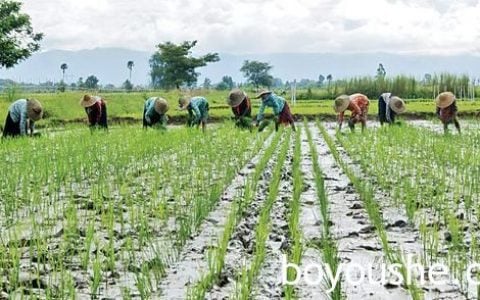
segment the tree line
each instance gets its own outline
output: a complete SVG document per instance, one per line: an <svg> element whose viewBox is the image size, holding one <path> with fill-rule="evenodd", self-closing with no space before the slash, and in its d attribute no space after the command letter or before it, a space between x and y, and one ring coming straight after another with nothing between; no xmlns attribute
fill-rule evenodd
<svg viewBox="0 0 480 300"><path fill-rule="evenodd" d="M476 87L480 82L465 75L457 75L445 73L439 74L425 74L424 78L418 79L412 76L399 75L389 78L385 67L381 62L378 66L375 76L367 76L344 79L334 79L331 74L318 76L318 80L302 79L297 83L284 82L279 78L274 78L270 73L273 68L269 63L246 59L240 69L246 79L244 84L253 88L266 87L274 87L287 91L293 83L301 89L305 88L306 92L301 93L297 99L330 99L339 94L361 92L370 97L375 97L384 92L388 91L405 98L433 98L437 93L448 90L453 92L461 98L474 98L476 93ZM157 49L149 60L151 84L152 88L169 89L193 88L197 86L197 81L200 74L197 70L202 67L220 60L218 53L209 53L195 58L192 54L192 50L198 43L194 40L177 44L170 42L159 43ZM13 0L0 1L0 68L10 68L39 50L43 34L34 32L28 15L21 12L21 3ZM213 85L210 79L206 78L201 86L206 89L213 88L221 90L231 89L239 84L234 83L231 76L224 75L220 83ZM95 89L99 87L99 79L94 75L90 75L84 81L82 77L75 83L70 84L70 88L82 88ZM130 60L126 65L129 71L128 79L122 84L122 88L128 91L133 89L131 78L134 62ZM65 83L65 73L68 68L68 63L62 63L60 67L62 74L62 81L55 86L62 92L68 87Z"/></svg>

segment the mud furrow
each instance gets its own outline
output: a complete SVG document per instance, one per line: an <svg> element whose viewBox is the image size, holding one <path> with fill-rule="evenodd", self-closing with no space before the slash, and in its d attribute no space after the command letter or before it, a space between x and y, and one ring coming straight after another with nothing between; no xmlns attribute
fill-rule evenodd
<svg viewBox="0 0 480 300"><path fill-rule="evenodd" d="M281 260L284 253L286 254L291 242L289 235L288 218L287 212L289 203L292 198L293 187L292 172L293 148L294 143L291 141L285 163L282 169L281 181L279 187L279 192L275 202L270 213L271 229L266 244L266 256L258 276L253 288L253 299L278 299L282 297L283 286L281 280Z"/></svg>
<svg viewBox="0 0 480 300"><path fill-rule="evenodd" d="M387 198L388 193L377 188L375 188L374 198L380 207L389 242L395 249L399 249L404 256L411 255L415 263L424 250L418 228L413 227L407 223L408 218L404 210L401 208L388 205L388 203L394 202ZM428 282L428 276L426 276L426 281L424 285L416 284L425 291L423 295L425 299L467 299L460 291L460 286L454 282L450 281L442 285L433 285ZM336 146L342 158L352 169L358 178L367 178L359 165L352 160L346 151L338 142L336 138L334 124L329 124L326 126L328 134L336 141ZM402 289L399 287L395 287L389 284L389 288Z"/></svg>
<svg viewBox="0 0 480 300"><path fill-rule="evenodd" d="M273 133L265 141L261 150L249 163L240 170L230 186L225 191L216 208L205 220L206 221L201 227L198 235L192 240L186 243L179 256L177 262L171 265L167 270L167 274L160 286L162 298L169 299L185 299L189 285L199 280L202 274L208 270L207 257L207 249L217 243L228 217L230 208L233 201L240 191L244 190L246 183L246 179L254 170L259 160L263 155L265 150L271 144L273 137Z"/></svg>
<svg viewBox="0 0 480 300"><path fill-rule="evenodd" d="M312 125L312 135L317 147L319 155L319 164L325 175L325 187L330 207L330 214L332 222L332 232L337 241L337 245L342 263L372 268L372 275L376 282L365 280L360 284L352 284L343 277L342 284L342 289L347 299L409 299L409 292L402 288L392 288L384 286L380 283L381 275L380 265L385 262L383 252L374 228L369 219L360 197L353 188L349 180L338 165L327 144L316 127Z"/></svg>
<svg viewBox="0 0 480 300"><path fill-rule="evenodd" d="M235 294L235 283L239 276L238 272L240 268L252 259L256 243L255 236L255 228L259 218L260 213L268 194L269 185L273 171L278 160L279 148L277 148L264 169L258 183L253 200L249 205L241 221L236 226L228 245L223 268L221 272L221 281L205 294L205 299L228 299ZM279 143L280 146L284 138Z"/></svg>
<svg viewBox="0 0 480 300"><path fill-rule="evenodd" d="M322 217L320 213L320 208L317 196L314 179L312 156L309 150L310 147L308 141L305 129L301 133L301 161L300 165L302 172L302 176L304 184L304 189L300 196L301 205L300 216L300 225L303 236L303 251L300 267L303 270L305 266L313 264L318 265L323 265L322 254L319 248L322 234ZM296 287L296 293L299 299L329 299L323 287L319 285L307 285L303 276ZM309 274L313 277L321 276L323 274Z"/></svg>

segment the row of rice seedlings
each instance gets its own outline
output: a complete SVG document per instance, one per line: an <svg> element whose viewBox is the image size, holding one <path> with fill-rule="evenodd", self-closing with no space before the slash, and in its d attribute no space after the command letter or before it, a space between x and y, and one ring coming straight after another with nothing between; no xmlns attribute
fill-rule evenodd
<svg viewBox="0 0 480 300"><path fill-rule="evenodd" d="M281 147L277 163L274 169L268 190L268 194L260 213L255 231L255 245L253 258L249 266L246 264L241 268L239 277L236 283L234 294L231 298L247 300L251 298L254 281L258 274L265 257L266 241L270 232L270 213L278 194L278 189L281 179L282 169L284 165L290 144L291 132L289 128L286 132L286 136Z"/></svg>
<svg viewBox="0 0 480 300"><path fill-rule="evenodd" d="M399 249L393 249L388 242L388 238L381 213L380 207L374 198L374 189L371 183L367 181L362 181L362 179L356 175L352 169L342 158L335 144L335 142L328 133L324 126L317 120L316 124L334 157L355 188L363 202L370 220L374 226L383 248L386 259L392 264L397 264L401 266L400 271L404 280L410 278L403 255ZM422 299L423 295L421 289L416 286L415 280L410 280L412 282L404 281L404 284L410 293L413 300Z"/></svg>
<svg viewBox="0 0 480 300"><path fill-rule="evenodd" d="M216 246L209 249L207 253L208 267L208 271L203 275L201 279L188 289L187 294L187 299L204 299L206 294L219 279L223 268L229 242L234 231L237 225L240 221L249 205L253 200L262 174L273 155L277 147L282 136L280 132L277 132L269 145L258 162L253 173L246 178L245 188L237 193L234 199L221 236Z"/></svg>
<svg viewBox="0 0 480 300"><path fill-rule="evenodd" d="M324 176L317 159L319 156L308 125L307 120L304 120L304 124L306 129L307 137L310 148L310 152L312 157L316 191L323 223L323 230L321 238L321 245L324 261L329 267L332 274L337 274L338 268L340 264L340 259L338 255L338 249L335 240L330 231L330 223L331 225L328 201L325 189ZM335 300L342 299L341 280L334 286L330 280L330 276L325 276L325 280L326 290L333 290L330 294L330 298Z"/></svg>
<svg viewBox="0 0 480 300"><path fill-rule="evenodd" d="M113 229L113 224L119 220L123 227L125 219L122 213L118 214L113 208L115 204L114 198L110 194L110 190L116 189L116 185L112 186L106 179L106 176L100 176L91 193L91 198L96 211L100 213L100 219L103 227L107 232L108 240L107 245L101 246L107 259L102 259L102 269L106 272L112 270L115 266L114 240ZM69 264L75 263L74 258L75 254L77 248L84 248L81 265L84 269L91 268L98 268L96 257L91 257L87 249L91 249L92 241L95 239L90 232L85 239L85 243L84 247L78 247L78 228L79 226L76 214L76 208L74 204L74 194L70 194L70 199L66 206L66 220L68 220L65 225L61 250L59 255L48 260L49 265L54 264L64 256ZM149 202L144 200L140 207L135 203L131 202L127 214L130 215L131 228L137 228L139 242L138 246L131 247L131 252L134 253L141 249L151 241L153 236L151 229L149 229L149 221L147 210L150 206L144 204ZM136 152L124 156L127 157L131 155L134 157L138 155L136 147L130 148L131 145L127 139L126 144L128 148ZM99 173L103 175L108 173L107 164L99 168ZM38 251L40 248L34 249L35 245L30 243L30 251ZM60 211L55 211L51 216L56 218ZM211 171L219 170L220 166L219 162L215 169L211 169ZM127 177L120 181L127 182L131 180ZM209 158L212 162L214 155L212 152ZM152 154L157 155L154 150L149 156L151 160ZM125 202L129 202L132 197L128 197ZM240 151L245 150L245 147L240 147ZM208 185L202 186L202 188L207 189ZM248 144L248 141L243 141L244 144ZM10 258L3 260L9 262ZM134 171L139 168L133 167ZM138 286L142 285L140 280ZM222 139L226 143L227 139ZM122 246L121 251L125 251ZM118 174L124 174L119 171ZM32 217L37 214L31 214ZM175 144L174 140L171 144ZM184 168L187 172L188 168ZM98 246L97 251L98 256Z"/></svg>
<svg viewBox="0 0 480 300"><path fill-rule="evenodd" d="M442 258L439 254L441 249L439 244L441 228L448 229L448 254L442 259L447 262L449 267L464 289L468 289L467 283L462 274L468 264L469 256L468 247L465 241L465 222L471 226L479 219L474 214L474 203L478 198L478 177L472 174L479 174L479 162L471 155L479 146L478 133L471 132L463 136L439 136L427 130L423 130L407 126L401 129L393 128L371 133L366 136L364 141L357 141L355 136L350 144L343 140L346 149L353 155L359 155L362 162L362 167L380 182L383 189L390 189L393 185L395 202L404 205L406 213L413 224L420 208L423 216L418 216L419 221L418 225L424 248L423 261L425 265L437 262ZM374 148L381 147L386 155L377 155L375 167L365 162L371 157L369 146ZM403 178L394 185L381 179L387 177L391 179ZM453 156L457 156L454 165L451 160ZM475 236L470 231L471 239Z"/></svg>
<svg viewBox="0 0 480 300"><path fill-rule="evenodd" d="M291 249L288 254L288 261L300 266L301 258L302 260L303 245L302 241L303 235L299 226L300 206L300 197L303 190L303 178L300 165L301 161L301 135L302 127L297 129L295 136L295 142L292 168L293 182L293 191L292 200L289 204L289 209L288 224L290 237L292 241ZM284 289L285 299L296 299L295 288L291 285L285 285ZM287 274L287 279L290 281L296 278L295 270L289 267Z"/></svg>

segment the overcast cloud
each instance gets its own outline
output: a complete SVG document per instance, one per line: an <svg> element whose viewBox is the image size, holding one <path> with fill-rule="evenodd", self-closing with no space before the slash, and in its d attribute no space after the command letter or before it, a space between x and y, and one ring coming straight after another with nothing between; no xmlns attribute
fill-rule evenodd
<svg viewBox="0 0 480 300"><path fill-rule="evenodd" d="M159 42L169 41L178 42L195 39L199 41L198 52L259 53L310 52L378 52L429 54L480 54L480 0L334 0L236 0L159 0L24 0L23 10L31 15L35 30L45 33L42 50L58 49L75 50L102 47L123 47L133 49L152 51Z"/></svg>

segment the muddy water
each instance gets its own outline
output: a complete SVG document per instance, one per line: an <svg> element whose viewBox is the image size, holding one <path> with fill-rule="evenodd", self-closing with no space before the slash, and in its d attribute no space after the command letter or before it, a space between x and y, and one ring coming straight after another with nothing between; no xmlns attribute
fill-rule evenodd
<svg viewBox="0 0 480 300"><path fill-rule="evenodd" d="M253 200L246 211L242 219L236 226L228 245L227 252L225 256L225 261L221 276L221 282L208 292L205 297L207 299L228 299L235 294L236 286L235 284L238 279L239 272L244 265L249 265L254 253L255 245L255 229L258 222L259 215L268 194L269 183L271 179L273 170L276 164L279 148L276 151L272 156L263 172L257 185L257 190Z"/></svg>
<svg viewBox="0 0 480 300"><path fill-rule="evenodd" d="M300 216L300 226L304 237L303 242L304 252L301 261L300 267L303 271L306 266L314 264L319 265L323 264L321 251L319 249L318 245L322 235L323 221L321 218L319 203L317 197L314 179L313 166L312 158L305 128L302 128L301 141L301 160L300 165L302 172L302 177L304 184L304 189L300 196L301 205ZM308 285L305 281L305 276L303 273L301 279L296 289L296 293L300 299L329 299L325 292L325 288L321 285ZM323 275L314 272L307 274L314 278Z"/></svg>
<svg viewBox="0 0 480 300"><path fill-rule="evenodd" d="M204 273L208 272L207 257L207 250L211 247L216 246L223 231L224 225L227 220L232 202L240 193L245 187L247 177L253 173L258 162L263 155L265 150L271 143L273 136L272 134L265 142L261 151L245 166L240 170L230 186L225 191L216 209L210 213L201 227L198 235L192 240L187 242L179 256L178 261L170 266L167 271L167 275L160 285L161 297L167 299L185 299L190 285L198 281Z"/></svg>
<svg viewBox="0 0 480 300"><path fill-rule="evenodd" d="M419 256L424 250L421 239L419 235L418 226L407 225L408 219L404 210L400 207L392 206L393 201L388 197L388 193L376 188L374 197L381 208L385 226L387 232L389 243L394 249L399 249L405 257L410 255L415 262L421 258ZM460 291L460 287L458 283L448 279L446 284L438 285L434 285L428 282L428 275L423 285L419 283L420 277L417 277L417 283L423 290L425 299L466 299L465 295ZM359 165L352 161L344 149L337 142L337 147L343 160L350 166L359 178L365 178L365 174L362 171ZM335 140L335 130L333 124L326 124L327 129L330 136Z"/></svg>
<svg viewBox="0 0 480 300"><path fill-rule="evenodd" d="M253 299L278 299L282 297L283 286L281 280L281 259L283 254L287 254L291 244L289 233L288 220L288 204L292 201L293 185L292 171L293 151L294 142L292 141L282 170L281 181L279 185L279 191L275 202L270 213L271 229L266 244L266 256L261 269L253 287Z"/></svg>
<svg viewBox="0 0 480 300"><path fill-rule="evenodd" d="M326 143L317 128L311 125L312 134L319 156L319 164L325 176L325 186L330 208L330 215L333 223L331 228L333 236L336 238L341 262L350 265L358 264L372 270L372 275L375 280L381 279L381 264L386 263L384 257L382 248L373 226L369 220L360 198L345 175L337 164ZM378 282L370 282L366 276L361 284L351 284L344 279L342 289L348 299L409 299L408 291L400 287L385 286Z"/></svg>

